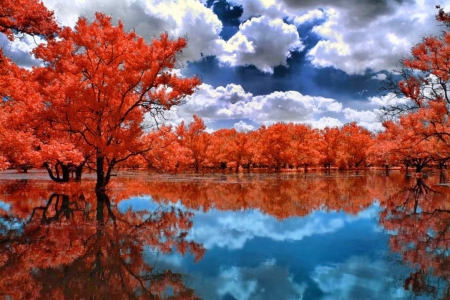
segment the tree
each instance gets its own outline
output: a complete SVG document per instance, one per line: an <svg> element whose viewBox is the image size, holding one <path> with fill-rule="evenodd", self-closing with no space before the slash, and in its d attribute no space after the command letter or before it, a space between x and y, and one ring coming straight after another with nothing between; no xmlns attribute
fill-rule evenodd
<svg viewBox="0 0 450 300"><path fill-rule="evenodd" d="M301 124L289 124L289 129L291 137L291 142L288 151L290 151L289 155L290 157L289 161L291 165L298 167L303 166L306 172L309 165L314 165L318 164L322 155L318 152L318 147L320 143L320 138L318 130L312 129L310 126Z"/></svg>
<svg viewBox="0 0 450 300"><path fill-rule="evenodd" d="M340 146L341 141L341 137L339 128L335 127L330 128L326 126L321 132L321 144L320 151L323 156L320 162L326 169L330 170L331 166L336 164L338 159L338 150Z"/></svg>
<svg viewBox="0 0 450 300"><path fill-rule="evenodd" d="M24 97L34 99L34 90L29 88L30 86L28 79L29 72L18 66L10 59L4 55L2 49L0 49L0 96L3 100L0 106L2 118L0 128L0 150L3 154L0 158L0 168L4 168L12 165L17 166L33 165L37 153L33 153L35 142L33 134L28 131L17 130L17 123L12 124L7 121L11 115L10 106L8 102L15 99ZM0 8L0 32L4 34L12 41L17 37L17 34L25 34L43 37L47 39L52 39L58 33L59 28L55 21L53 12L48 10L40 1L34 0L2 0ZM34 108L29 105L25 110Z"/></svg>
<svg viewBox="0 0 450 300"><path fill-rule="evenodd" d="M186 154L188 159L188 164L193 166L197 174L207 161L207 151L211 144L211 140L209 134L205 131L206 127L202 119L194 115L194 120L186 127L183 122L175 129L179 137L179 142L181 146L188 150Z"/></svg>
<svg viewBox="0 0 450 300"><path fill-rule="evenodd" d="M261 138L260 142L258 146L261 150L261 159L264 165L274 168L277 172L281 168L287 166L288 162L289 154L286 150L289 148L290 140L290 134L288 130L288 125L283 123L277 123L265 128L260 128L261 134Z"/></svg>
<svg viewBox="0 0 450 300"><path fill-rule="evenodd" d="M424 38L422 42L413 47L411 53L411 57L401 60L401 69L399 73L401 80L397 82L392 80L388 82L388 88L410 101L405 105L395 105L385 108L386 114L393 114L397 116L414 115L417 124L421 126L420 131L416 130L414 133L423 139L438 139L440 143L444 143L446 149L450 148L450 128L449 124L450 108L450 64L448 63L450 59L450 47L449 14L445 12L438 6L439 11L437 16L437 20L447 25L443 33L438 36L429 36ZM445 160L450 157L442 157L442 153L448 153L448 151L441 152L441 160Z"/></svg>
<svg viewBox="0 0 450 300"><path fill-rule="evenodd" d="M96 173L96 189L104 189L110 180L112 172L116 165L130 158L150 151L152 147L142 138L145 132L142 126L144 114L148 113L156 117L173 106L181 103L185 96L191 94L200 81L197 77L189 78L180 78L173 71L177 63L177 56L187 44L185 39L170 40L167 33L162 34L149 45L133 32L125 33L123 23L119 21L118 26L113 26L110 18L98 12L90 25L86 19L80 18L73 30L67 27L61 30L58 40L52 40L37 47L34 52L37 58L43 60L45 67L34 68L34 76L40 86L41 100L45 105L41 118L50 129L64 134L67 141L72 142L81 153L89 155L87 163Z"/></svg>
<svg viewBox="0 0 450 300"><path fill-rule="evenodd" d="M368 150L372 143L373 142L371 133L367 130L357 125L355 121L344 125L340 131L341 137L342 138L339 156L339 168L357 168L365 163L368 155Z"/></svg>
<svg viewBox="0 0 450 300"><path fill-rule="evenodd" d="M0 32L4 33L10 40L14 40L14 33L17 32L32 35L41 35L47 38L53 38L58 31L59 28L54 19L54 13L48 10L41 1L35 0L2 0L0 8Z"/></svg>

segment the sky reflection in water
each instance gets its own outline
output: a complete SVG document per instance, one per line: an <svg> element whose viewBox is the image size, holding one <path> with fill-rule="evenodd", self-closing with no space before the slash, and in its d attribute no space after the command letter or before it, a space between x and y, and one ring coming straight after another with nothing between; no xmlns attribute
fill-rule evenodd
<svg viewBox="0 0 450 300"><path fill-rule="evenodd" d="M328 176L317 174L206 175L199 177L150 176L143 179L131 174L116 182L108 193L110 204L102 208L85 186L72 187L59 194L72 194L66 204L55 200L49 205L52 186L44 181L30 179L26 182L0 181L3 192L0 209L3 213L0 232L4 256L0 256L0 272L3 276L12 271L11 264L22 270L0 284L0 295L25 296L26 286L18 293L8 291L6 282L21 278L34 288L35 293L45 294L42 279L48 273L68 281L51 287L69 298L104 293L108 284L114 284L114 277L128 277L124 285L130 294L115 291L113 296L126 295L140 298L163 297L169 295L207 299L409 299L415 296L432 299L444 298L449 286L449 239L448 224L450 209L447 187L438 184L439 177L405 179L404 174L394 173L387 177L381 174L367 173L362 176L339 174ZM62 259L48 250L49 259L41 257L47 252L28 248L21 238L55 244L49 233L59 232L58 239L72 258ZM103 277L99 275L96 282L110 281L103 288L93 287L88 292L73 287L73 282L84 283L80 278L69 279L73 270L92 278L98 265L103 266ZM39 255L31 264L17 254L20 249L26 256ZM10 226L14 224L23 224L19 231ZM139 280L134 279L136 274L148 274ZM79 249L74 250L73 244L78 244ZM94 235L98 242L91 243ZM80 200L80 190L85 198ZM76 226L76 233L69 231ZM40 230L38 237L32 234ZM44 265L43 260L52 260Z"/></svg>

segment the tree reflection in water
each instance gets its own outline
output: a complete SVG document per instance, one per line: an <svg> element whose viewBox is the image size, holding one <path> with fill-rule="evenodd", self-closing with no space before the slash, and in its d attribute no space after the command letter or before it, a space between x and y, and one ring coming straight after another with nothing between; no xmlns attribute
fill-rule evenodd
<svg viewBox="0 0 450 300"><path fill-rule="evenodd" d="M45 202L42 197L43 190L35 194L34 190L25 190L26 183L19 189L13 188L5 189L3 194L7 197L21 194L24 198L16 198L16 202L23 202L21 208L11 207L11 211L5 211L0 224L0 295L14 299L29 299L33 298L52 299L89 299L98 295L103 299L196 299L193 291L184 284L182 275L166 270L159 270L145 263L143 255L144 247L149 246L154 251L166 252L177 251L184 254L189 251L194 254L196 259L200 259L204 252L203 247L195 242L188 242L185 238L192 225L190 213L171 207L154 211L132 211L120 212L105 193L91 193L84 191L78 191L71 194L52 193ZM21 214L13 214L14 209Z"/></svg>
<svg viewBox="0 0 450 300"><path fill-rule="evenodd" d="M447 187L437 186L429 187L422 178L417 178L411 186L399 190L386 199L383 210L380 215L380 223L387 229L391 231L390 244L392 250L403 254L403 259L415 269L405 281L404 286L406 290L411 290L417 294L430 296L434 299L450 299L450 199Z"/></svg>
<svg viewBox="0 0 450 300"><path fill-rule="evenodd" d="M192 227L193 211L232 211L257 210L281 221L293 217L306 217L318 210L356 215L373 205L374 201L380 201L379 223L390 232L390 246L392 251L400 253L414 271L403 275L405 289L434 298L450 298L450 195L446 186L431 185L432 180L417 178L405 182L403 174L394 172L389 176L348 176L344 174L334 176L294 175L252 175L208 176L191 178L173 177L151 178L127 176L116 180L108 194L98 193L88 184L55 185L45 182L8 181L0 183L0 211L3 216L0 221L0 295L15 299L28 298L90 298L94 295L114 299L133 298L156 299L162 298L195 299L195 293L185 283L181 274L168 270L160 270L144 262L143 250L148 247L153 251L165 253L175 251L183 254L190 252L199 260L205 252L203 246L190 240L187 235ZM147 195L159 209L154 210L118 210L120 202L138 195ZM177 209L180 199L185 210ZM129 207L130 202L126 201L122 207Z"/></svg>

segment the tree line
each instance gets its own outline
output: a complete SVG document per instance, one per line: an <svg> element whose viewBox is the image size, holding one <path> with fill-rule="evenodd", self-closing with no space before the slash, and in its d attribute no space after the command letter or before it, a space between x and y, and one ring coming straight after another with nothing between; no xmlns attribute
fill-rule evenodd
<svg viewBox="0 0 450 300"><path fill-rule="evenodd" d="M267 168L277 170L316 167L346 169L373 166L397 166L414 167L417 172L428 166L445 167L450 155L449 105L450 49L449 14L438 6L437 19L447 26L441 35L427 37L412 49L411 57L401 61L401 69L387 84L393 94L407 99L405 103L385 107L384 111L388 119L383 123L385 131L372 133L354 123L347 124L340 128L314 129L306 125L278 123L245 133L230 129L222 129L208 134L203 121L194 115L194 122L173 127L157 126L153 129L144 127L144 116L153 117L157 124L171 107L182 104L186 96L192 95L200 83L199 77L180 77L178 58L187 43L186 38L170 39L166 32L148 43L133 31L126 32L121 21L114 25L111 17L97 12L93 21L80 17L74 28L58 26L53 15L41 2L34 0L6 1L2 5L3 12L0 16L0 31L12 41L22 33L46 39L30 53L41 63L31 68L23 68L0 51L0 94L3 100L0 105L0 168L14 167L26 170L31 167L44 167L55 182L69 182L72 176L78 181L85 169L96 173L96 190L105 188L118 167L149 167L157 170L173 172L192 169L196 172L207 169L235 169Z"/></svg>

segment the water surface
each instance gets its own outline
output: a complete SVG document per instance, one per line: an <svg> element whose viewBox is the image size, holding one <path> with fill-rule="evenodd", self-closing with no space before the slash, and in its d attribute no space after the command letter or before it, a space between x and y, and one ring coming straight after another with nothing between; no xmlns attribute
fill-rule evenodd
<svg viewBox="0 0 450 300"><path fill-rule="evenodd" d="M101 299L157 299L162 298L185 299L443 299L449 298L450 259L450 200L445 178L433 173L423 178L405 177L404 173L394 172L387 176L383 173L370 172L325 174L320 173L157 175L140 172L123 172L115 179L105 194L95 193L89 177L81 184L57 185L48 180L43 172L36 171L29 174L0 173L0 295L12 299L75 299L95 297Z"/></svg>

